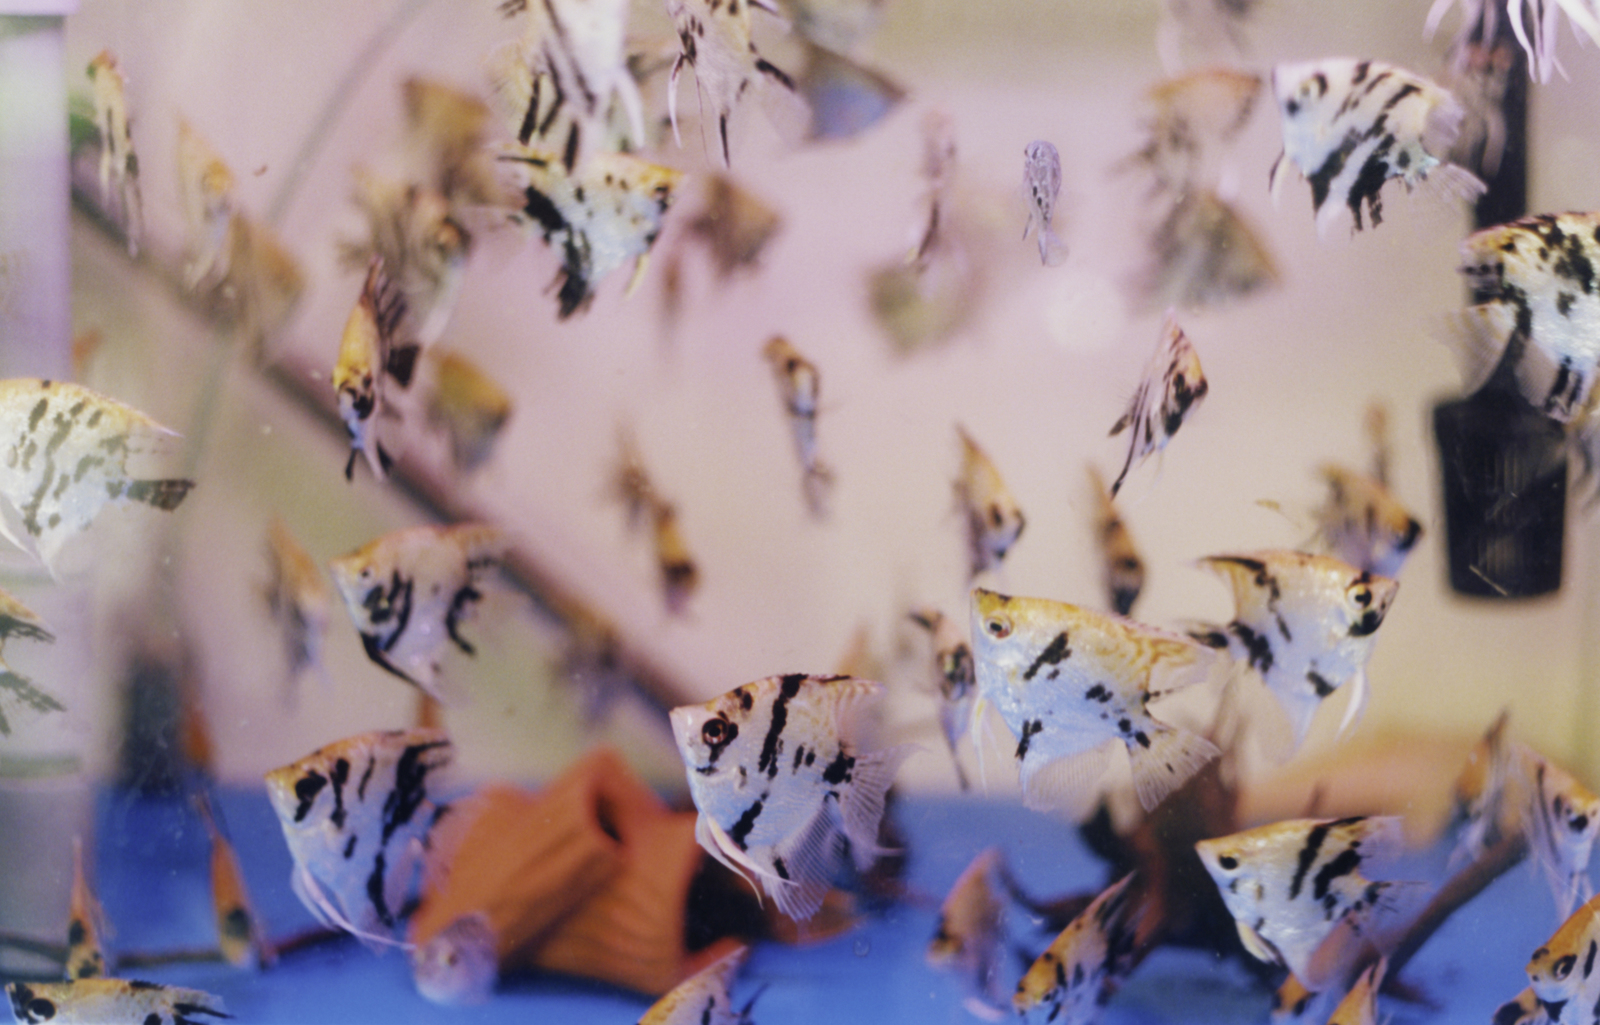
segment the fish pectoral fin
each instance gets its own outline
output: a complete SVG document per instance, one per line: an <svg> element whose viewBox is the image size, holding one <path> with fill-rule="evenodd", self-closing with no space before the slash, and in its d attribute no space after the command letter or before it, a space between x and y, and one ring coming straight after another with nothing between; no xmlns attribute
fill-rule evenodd
<svg viewBox="0 0 1600 1025"><path fill-rule="evenodd" d="M831 887L834 871L839 859L841 834L824 804L802 829L773 848L773 865L782 865L783 873L762 872L763 880L780 911L797 922L810 919L818 910Z"/></svg>
<svg viewBox="0 0 1600 1025"><path fill-rule="evenodd" d="M763 892L750 873L757 872L756 866L750 864L748 858L710 817L703 812L697 817L695 833L697 842L722 865L748 883L755 892L759 901L763 899Z"/></svg>
<svg viewBox="0 0 1600 1025"><path fill-rule="evenodd" d="M1241 920L1236 920L1237 931L1242 944L1249 953L1262 962L1274 964L1284 964L1283 958L1276 948L1258 934L1252 926Z"/></svg>
<svg viewBox="0 0 1600 1025"><path fill-rule="evenodd" d="M1342 738L1347 731L1360 720L1368 699L1369 685L1366 672L1362 668L1350 681L1350 694L1337 736Z"/></svg>
<svg viewBox="0 0 1600 1025"><path fill-rule="evenodd" d="M903 744L884 750L857 756L848 781L839 790L839 809L845 835L851 842L853 856L858 867L865 869L880 855L886 852L876 844L884 811L884 798L902 762L920 748L913 744Z"/></svg>
<svg viewBox="0 0 1600 1025"><path fill-rule="evenodd" d="M1145 734L1148 745L1138 742L1137 738L1127 738L1126 743L1130 756L1133 782L1141 804L1147 812L1152 810L1170 793L1184 784L1205 765L1220 755L1219 748L1198 734L1152 721L1150 729Z"/></svg>
<svg viewBox="0 0 1600 1025"><path fill-rule="evenodd" d="M1097 787L1108 766L1115 739L1098 743L1084 750L1055 757L1030 751L1019 769L1024 802L1029 809L1039 811L1070 810L1087 810L1097 792Z"/></svg>
<svg viewBox="0 0 1600 1025"><path fill-rule="evenodd" d="M1455 356L1467 393L1476 392L1485 384L1505 355L1515 329L1515 310L1507 303L1489 303L1470 307L1439 317L1437 332L1442 342Z"/></svg>

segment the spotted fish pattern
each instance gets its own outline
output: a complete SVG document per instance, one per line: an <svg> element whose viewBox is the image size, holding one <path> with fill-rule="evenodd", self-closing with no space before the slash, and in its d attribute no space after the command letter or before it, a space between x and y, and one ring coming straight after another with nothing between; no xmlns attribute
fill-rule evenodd
<svg viewBox="0 0 1600 1025"><path fill-rule="evenodd" d="M1326 463L1318 470L1328 488L1327 500L1317 512L1317 541L1328 553L1360 569L1389 578L1397 577L1407 558L1424 532L1421 522L1376 478L1336 463Z"/></svg>
<svg viewBox="0 0 1600 1025"><path fill-rule="evenodd" d="M1013 1007L1024 1021L1038 1021L1068 1025L1088 1025L1099 1018L1099 1013L1133 967L1142 904L1131 886L1135 876L1127 875L1098 895L1052 942L1023 975L1013 997Z"/></svg>
<svg viewBox="0 0 1600 1025"><path fill-rule="evenodd" d="M1144 808L1150 810L1220 752L1206 738L1155 719L1148 707L1153 698L1227 673L1226 660L1192 639L1119 617L1044 598L1013 597L979 588L971 593L971 630L979 700L974 716L975 731L985 705L994 705L1018 742L1015 751L1026 805L1038 809L1053 808L1093 788L1105 766L1104 759L1117 744L1128 750L1135 789Z"/></svg>
<svg viewBox="0 0 1600 1025"><path fill-rule="evenodd" d="M376 479L383 480L394 461L379 440L378 429L386 404L387 380L392 378L402 389L410 384L419 348L415 343L402 343L399 332L408 312L404 298L387 272L381 257L372 258L360 296L345 325L331 382L336 394L339 413L348 434L351 450L343 475L351 481L358 456L364 456Z"/></svg>
<svg viewBox="0 0 1600 1025"><path fill-rule="evenodd" d="M1259 960L1286 965L1310 992L1320 992L1329 982L1323 967L1313 964L1313 953L1343 921L1360 931L1377 912L1390 907L1397 888L1416 884L1369 880L1360 873L1363 868L1391 857L1402 843L1399 817L1354 817L1335 820L1287 820L1195 844L1200 860L1217 886L1246 949Z"/></svg>
<svg viewBox="0 0 1600 1025"><path fill-rule="evenodd" d="M0 736L11 736L13 720L40 713L64 711L65 707L61 702L15 671L0 660ZM0 649L12 636L50 643L56 639L36 614L7 592L0 590Z"/></svg>
<svg viewBox="0 0 1600 1025"><path fill-rule="evenodd" d="M1026 520L1015 498L1007 487L996 466L962 426L956 425L962 448L961 471L954 484L957 501L965 517L971 577L998 567L1018 540L1026 524Z"/></svg>
<svg viewBox="0 0 1600 1025"><path fill-rule="evenodd" d="M748 948L740 947L684 981L665 995L646 1012L636 1025L751 1025L751 1014L756 996L739 1009L733 1004L729 992L733 982L748 958Z"/></svg>
<svg viewBox="0 0 1600 1025"><path fill-rule="evenodd" d="M1109 608L1118 615L1125 616L1130 614L1143 588L1145 577L1145 567L1129 530L1116 508L1113 498L1098 468L1091 464L1089 468L1089 481L1098 512L1093 523L1102 559L1102 581Z"/></svg>
<svg viewBox="0 0 1600 1025"><path fill-rule="evenodd" d="M825 510L826 492L832 481L832 470L820 460L817 450L816 421L820 400L820 375L815 365L799 353L785 337L776 334L763 347L763 355L771 367L777 382L780 398L788 415L795 448L802 467L802 489L812 515L821 515Z"/></svg>
<svg viewBox="0 0 1600 1025"><path fill-rule="evenodd" d="M69 1025L201 1025L213 1020L229 1018L221 998L202 991L128 979L83 978L64 982L17 982L7 985L6 991L15 1020L22 1025L40 1025L53 1022Z"/></svg>
<svg viewBox="0 0 1600 1025"><path fill-rule="evenodd" d="M1521 817L1531 852L1549 881L1560 914L1567 915L1575 905L1586 901L1595 893L1588 873L1595 838L1600 832L1600 799L1569 773L1524 745L1514 745L1518 768L1524 779L1528 805Z"/></svg>
<svg viewBox="0 0 1600 1025"><path fill-rule="evenodd" d="M780 911L796 921L809 920L819 907L831 884L842 840L848 840L857 867L864 871L882 851L877 844L885 794L910 747L868 751L859 746L867 715L883 694L880 684L847 676L816 676L797 673L754 680L704 704L677 707L669 715L698 815L696 838L709 853L772 898Z"/></svg>
<svg viewBox="0 0 1600 1025"><path fill-rule="evenodd" d="M1354 686L1341 729L1354 722L1364 707L1367 690L1365 668L1380 628L1398 591L1398 582L1363 570L1332 557L1289 550L1264 550L1255 552L1218 555L1200 559L1200 565L1216 573L1232 586L1236 618L1224 627L1191 629L1191 635L1209 646L1227 650L1260 676L1291 722L1296 747L1302 742L1322 701L1347 684Z"/></svg>
<svg viewBox="0 0 1600 1025"><path fill-rule="evenodd" d="M675 137L681 147L677 116L677 80L684 67L694 68L698 88L709 100L712 114L715 118L724 166L731 166L727 124L733 110L748 89L762 76L793 93L796 85L789 75L761 56L752 38L751 12L756 5L774 14L777 10L764 0L666 0L666 7L679 38L681 49L673 64L668 89L668 110Z"/></svg>
<svg viewBox="0 0 1600 1025"><path fill-rule="evenodd" d="M82 838L74 835L72 844L73 862L73 881L69 913L68 944L65 974L68 980L104 977L107 972L107 962L101 938L105 921L103 909L90 888L85 871Z"/></svg>
<svg viewBox="0 0 1600 1025"><path fill-rule="evenodd" d="M94 119L100 135L100 151L98 173L102 204L122 221L130 255L137 257L142 231L142 203L138 179L138 160L133 148L125 80L111 51L103 50L88 64L87 73L91 82Z"/></svg>
<svg viewBox="0 0 1600 1025"><path fill-rule="evenodd" d="M1400 67L1373 60L1332 58L1310 62L1277 65L1272 74L1273 92L1281 114L1284 147L1269 173L1269 185L1276 196L1288 163L1294 165L1309 180L1318 228L1324 234L1346 210L1353 219L1353 232L1363 229L1365 216L1375 228L1382 220L1381 190L1386 182L1397 177L1410 189L1425 181L1462 200L1474 200L1487 186L1467 170L1441 160L1457 137L1465 111L1452 95L1432 81Z"/></svg>
<svg viewBox="0 0 1600 1025"><path fill-rule="evenodd" d="M168 512L178 506L194 486L193 480L136 478L129 467L130 459L166 452L175 433L128 406L74 383L34 379L0 380L0 496L8 514L0 518L0 533L20 547L36 553L50 567L68 539L85 528L106 505L118 501L139 502Z"/></svg>
<svg viewBox="0 0 1600 1025"><path fill-rule="evenodd" d="M1109 436L1114 437L1125 430L1130 432L1128 452L1123 465L1109 490L1113 498L1117 495L1130 470L1150 456L1163 450L1207 395L1209 386L1201 367L1197 351L1170 311L1164 321L1161 340L1127 409L1110 430Z"/></svg>
<svg viewBox="0 0 1600 1025"><path fill-rule="evenodd" d="M1600 1019L1600 946L1600 898L1593 898L1572 913L1546 943L1535 950L1526 967L1531 993L1547 1021L1561 1025L1590 1025ZM1511 1003L1525 1009L1523 996Z"/></svg>
<svg viewBox="0 0 1600 1025"><path fill-rule="evenodd" d="M448 704L441 686L439 658L448 642L470 656L476 649L460 632L482 598L485 579L498 566L507 544L499 529L486 524L468 523L451 525L427 525L390 532L329 563L333 578L370 661Z"/></svg>
<svg viewBox="0 0 1600 1025"><path fill-rule="evenodd" d="M1052 142L1037 139L1024 148L1024 164L1023 187L1028 203L1028 217L1024 227L1023 240L1036 231L1041 264L1048 266L1059 264L1066 256L1066 247L1052 229L1053 214L1062 184L1062 173L1059 152Z"/></svg>
<svg viewBox="0 0 1600 1025"><path fill-rule="evenodd" d="M972 707L977 698L975 669L971 647L957 621L947 617L938 609L927 607L911 611L909 618L928 632L931 640L940 696L939 715L941 729L951 753L961 788L967 790L969 783L957 755L958 742L967 732L972 716Z"/></svg>
<svg viewBox="0 0 1600 1025"><path fill-rule="evenodd" d="M632 261L634 285L641 279L648 257L658 237L682 175L678 171L623 153L598 153L568 173L559 157L535 148L515 147L501 157L520 174L524 202L519 215L540 231L545 242L560 251L563 265L557 275L559 315L562 320L589 308L600 280Z"/></svg>
<svg viewBox="0 0 1600 1025"><path fill-rule="evenodd" d="M1519 392L1535 407L1562 424L1573 420L1591 400L1600 348L1600 211L1534 215L1473 233L1462 243L1460 269L1476 303L1457 319L1453 339L1470 390L1477 390L1502 364L1511 372Z"/></svg>
<svg viewBox="0 0 1600 1025"><path fill-rule="evenodd" d="M450 764L454 748L442 730L415 730L365 732L331 744L297 761L266 773L267 792L294 861L291 885L306 907L323 923L350 932L369 944L394 943L410 907L432 828L448 809L429 798L430 775Z"/></svg>

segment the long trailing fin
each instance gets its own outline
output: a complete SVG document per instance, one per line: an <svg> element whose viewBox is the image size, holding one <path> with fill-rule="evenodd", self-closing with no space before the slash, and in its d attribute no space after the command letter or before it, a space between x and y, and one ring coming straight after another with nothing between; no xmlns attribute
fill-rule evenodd
<svg viewBox="0 0 1600 1025"><path fill-rule="evenodd" d="M1131 739L1127 742L1135 790L1144 809L1151 812L1171 792L1180 787L1205 765L1220 755L1219 749L1207 739L1190 731L1155 723L1153 732L1147 732L1148 747Z"/></svg>

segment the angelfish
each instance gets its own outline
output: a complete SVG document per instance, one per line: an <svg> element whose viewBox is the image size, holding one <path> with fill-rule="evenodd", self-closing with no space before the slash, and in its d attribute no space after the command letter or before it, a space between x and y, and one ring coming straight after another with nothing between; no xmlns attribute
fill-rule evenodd
<svg viewBox="0 0 1600 1025"><path fill-rule="evenodd" d="M106 976L106 961L101 936L105 929L105 917L103 909L90 888L85 874L82 837L74 835L72 844L73 876L69 921L67 958L65 973L67 979L96 978Z"/></svg>
<svg viewBox="0 0 1600 1025"><path fill-rule="evenodd" d="M399 945L402 914L415 893L432 828L449 807L436 804L428 797L429 776L450 763L454 749L445 734L436 730L366 732L330 744L297 761L266 773L267 793L293 857L292 890L322 923L351 933L369 944Z"/></svg>
<svg viewBox="0 0 1600 1025"><path fill-rule="evenodd" d="M1121 470L1111 486L1110 495L1115 498L1131 468L1155 453L1162 451L1207 395L1209 386L1202 370L1197 351L1170 311L1164 321L1161 340L1127 409L1111 428L1109 435L1114 437L1126 429L1130 432L1128 453Z"/></svg>
<svg viewBox="0 0 1600 1025"><path fill-rule="evenodd" d="M1089 1025L1132 968L1143 904L1131 887L1134 877L1131 873L1107 888L1070 922L1028 969L1019 982L1011 1003L1018 1014L1028 1021L1036 1010L1044 1014L1043 1021L1068 1025Z"/></svg>
<svg viewBox="0 0 1600 1025"><path fill-rule="evenodd" d="M962 448L962 465L960 475L954 483L957 499L966 519L971 577L990 569L996 569L1020 536L1025 526L1025 518L1015 498L1007 487L994 464L962 426L956 425Z"/></svg>
<svg viewBox="0 0 1600 1025"><path fill-rule="evenodd" d="M820 376L815 365L805 358L782 335L775 335L764 346L763 355L772 367L785 409L788 414L797 455L803 470L802 486L809 508L815 516L823 513L826 490L832 481L832 472L820 459L817 453L816 422L820 397Z"/></svg>
<svg viewBox="0 0 1600 1025"><path fill-rule="evenodd" d="M908 617L929 632L932 645L940 692L939 718L941 729L949 747L961 789L968 789L968 779L957 754L958 742L967 732L972 716L972 707L977 698L976 680L972 649L958 622L946 616L936 608L926 607L913 610Z"/></svg>
<svg viewBox="0 0 1600 1025"><path fill-rule="evenodd" d="M344 472L346 480L352 479L357 456L364 456L376 479L383 480L393 461L378 439L378 427L386 405L387 378L392 378L403 388L409 385L419 349L415 343L402 343L397 332L406 316L406 302L386 272L382 258L373 257L359 298L345 325L331 381L337 395L339 413L349 436L351 451Z"/></svg>
<svg viewBox="0 0 1600 1025"><path fill-rule="evenodd" d="M685 65L694 69L698 89L707 95L716 121L724 166L731 166L728 136L728 120L735 105L761 74L793 93L796 87L790 76L760 55L751 37L751 8L758 6L770 13L778 13L768 0L666 0L667 11L681 42L681 50L672 67L668 88L668 111L674 134L681 147L677 118L677 79Z"/></svg>
<svg viewBox="0 0 1600 1025"><path fill-rule="evenodd" d="M1046 266L1058 265L1066 256L1066 247L1052 229L1053 212L1063 183L1059 153L1053 143L1037 139L1024 148L1025 157L1023 186L1028 202L1028 216L1023 235L1024 241L1035 229L1041 263Z"/></svg>
<svg viewBox="0 0 1600 1025"><path fill-rule="evenodd" d="M85 529L105 506L115 501L134 501L167 511L177 508L194 485L193 480L135 477L129 460L167 451L177 434L134 409L75 383L33 379L0 380L0 437L6 440L0 455L0 504L8 515L0 516L0 534L53 567L60 549L72 535Z"/></svg>
<svg viewBox="0 0 1600 1025"><path fill-rule="evenodd" d="M130 255L137 257L142 228L142 207L138 179L138 161L133 149L125 81L110 50L103 50L88 64L87 73L91 81L95 121L100 134L100 152L98 171L101 200L108 210L117 210L121 216Z"/></svg>
<svg viewBox="0 0 1600 1025"><path fill-rule="evenodd" d="M447 641L469 655L475 654L475 647L461 635L460 627L484 596L481 588L488 573L498 565L507 544L498 528L484 524L468 523L451 525L427 525L391 532L330 563L331 573L370 660L442 701L450 702L440 691L438 658Z"/></svg>
<svg viewBox="0 0 1600 1025"><path fill-rule="evenodd" d="M1144 808L1150 810L1220 752L1202 736L1157 720L1148 709L1149 702L1172 691L1207 681L1226 664L1197 641L1119 617L1044 598L1012 597L979 588L972 591L971 630L979 700L974 712L975 727L986 705L994 705L1018 742L1016 750L1025 804L1034 809L1051 808L1080 797L1100 779L1111 749L1119 744L1129 752L1135 789Z"/></svg>
<svg viewBox="0 0 1600 1025"><path fill-rule="evenodd" d="M926 958L930 966L964 975L980 1012L998 1003L996 989L1003 950L1005 905L997 889L998 873L1003 870L1003 855L999 847L990 847L979 853L959 876L941 906L936 931L928 946Z"/></svg>
<svg viewBox="0 0 1600 1025"><path fill-rule="evenodd" d="M1367 879L1361 869L1394 856L1402 842L1401 823L1398 817L1352 817L1338 820L1292 819L1197 843L1196 850L1234 920L1244 948L1260 961L1286 965L1310 992L1320 992L1331 980L1327 977L1332 968L1313 958L1320 946L1342 922L1360 933L1378 911L1390 908L1396 888L1419 885Z"/></svg>
<svg viewBox="0 0 1600 1025"><path fill-rule="evenodd" d="M877 844L886 793L909 747L866 751L859 741L869 709L882 696L881 684L845 676L817 676L796 673L754 680L704 704L682 706L670 712L674 734L687 770L690 793L699 812L695 837L716 859L772 898L780 911L796 921L808 921L820 906L833 878L840 839L847 839L857 867L864 870L884 851Z"/></svg>
<svg viewBox="0 0 1600 1025"><path fill-rule="evenodd" d="M213 910L218 933L218 944L224 959L234 967L257 968L270 966L275 961L275 951L268 941L259 919L253 910L237 855L216 821L208 797L201 790L193 800L205 825L211 848L210 869Z"/></svg>
<svg viewBox="0 0 1600 1025"><path fill-rule="evenodd" d="M1319 704L1347 683L1353 689L1340 730L1348 728L1361 714L1368 694L1365 667L1382 624L1398 590L1398 582L1360 569L1333 557L1288 550L1267 550L1206 557L1199 562L1231 584L1236 610L1235 619L1222 628L1192 631L1192 635L1213 647L1229 650L1261 677L1292 723L1296 748L1304 740Z"/></svg>
<svg viewBox="0 0 1600 1025"><path fill-rule="evenodd" d="M96 1023L135 1023L139 1025L202 1025L211 1018L229 1018L221 998L202 991L128 979L84 978L63 982L13 982L5 987L15 1021L24 1025L58 1022L62 1025L90 1025Z"/></svg>
<svg viewBox="0 0 1600 1025"><path fill-rule="evenodd" d="M684 981L657 1001L636 1025L751 1025L750 1013L759 992L741 1008L736 1008L729 994L732 983L748 958L748 948L741 946Z"/></svg>
<svg viewBox="0 0 1600 1025"><path fill-rule="evenodd" d="M1272 75L1273 92L1282 116L1283 149L1269 173L1269 187L1276 196L1288 161L1309 179L1318 229L1323 235L1346 208L1353 218L1353 231L1362 230L1365 211L1375 228L1382 220L1381 188L1390 178L1399 178L1409 190L1425 182L1460 200L1473 200L1485 190L1485 184L1464 168L1442 161L1459 132L1464 110L1448 91L1428 79L1400 67L1373 60L1334 58L1274 67Z"/></svg>

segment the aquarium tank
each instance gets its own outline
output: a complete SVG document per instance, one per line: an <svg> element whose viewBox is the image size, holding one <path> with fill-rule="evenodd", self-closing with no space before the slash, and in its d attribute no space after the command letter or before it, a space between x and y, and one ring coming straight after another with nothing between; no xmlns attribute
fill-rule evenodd
<svg viewBox="0 0 1600 1025"><path fill-rule="evenodd" d="M0 983L17 1022L650 1022L1596 1022L1600 920L1589 863L1600 820L1600 566L1594 540L1600 481L1600 6L1593 0L983 0L391 0L368 4L225 0L0 0Z"/></svg>

